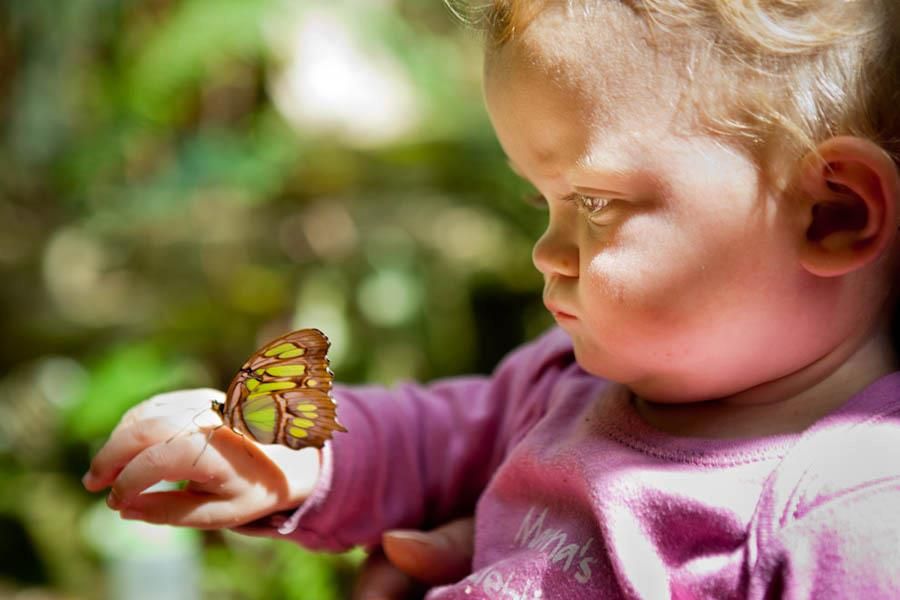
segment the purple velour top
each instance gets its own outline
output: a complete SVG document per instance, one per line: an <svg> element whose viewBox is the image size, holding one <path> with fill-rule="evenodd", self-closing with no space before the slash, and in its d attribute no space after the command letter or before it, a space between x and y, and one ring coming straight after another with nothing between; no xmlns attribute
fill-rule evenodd
<svg viewBox="0 0 900 600"><path fill-rule="evenodd" d="M313 495L294 512L270 516L243 530L293 540L311 549L334 550L379 544L382 531L394 528L427 528L475 510L476 532L472 575L456 583L431 590L427 599L466 598L525 599L692 598L900 598L900 372L883 377L802 433L747 439L708 439L677 437L649 427L635 412L627 388L589 375L577 365L566 333L556 329L512 353L490 377L460 377L425 385L405 383L394 388L337 387L338 415L350 433L338 433L323 451L323 472Z"/></svg>

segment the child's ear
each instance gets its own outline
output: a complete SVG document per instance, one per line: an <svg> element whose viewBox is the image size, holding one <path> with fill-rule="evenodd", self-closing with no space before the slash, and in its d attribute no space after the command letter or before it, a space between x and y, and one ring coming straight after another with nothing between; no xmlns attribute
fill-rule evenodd
<svg viewBox="0 0 900 600"><path fill-rule="evenodd" d="M801 222L805 232L805 238L801 243L800 262L807 271L821 277L839 276L859 269L876 260L893 244L898 228L896 204L900 195L900 177L893 161L877 144L863 138L843 136L828 139L817 146L816 152L811 152L802 159L797 176L801 188L802 208Z"/></svg>

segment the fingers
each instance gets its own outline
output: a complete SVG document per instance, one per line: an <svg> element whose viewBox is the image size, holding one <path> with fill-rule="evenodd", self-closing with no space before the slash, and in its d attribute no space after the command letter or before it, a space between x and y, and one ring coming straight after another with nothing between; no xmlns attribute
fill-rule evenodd
<svg viewBox="0 0 900 600"><path fill-rule="evenodd" d="M164 443L177 433L177 428L170 420L163 418L151 418L137 421L130 425L117 430L95 456L91 464L90 470L83 480L85 487L90 491L97 491L111 484L122 468L141 452L157 444Z"/></svg>
<svg viewBox="0 0 900 600"><path fill-rule="evenodd" d="M133 407L127 411L111 434L111 436L116 434L118 430L130 426L139 421L147 418L160 417L178 418L182 422L186 416L202 415L204 411L211 407L212 400L224 401L224 392L210 388L197 388L199 389L181 390L157 395ZM196 420L199 422L203 419L199 416Z"/></svg>
<svg viewBox="0 0 900 600"><path fill-rule="evenodd" d="M386 532L383 537L384 554L376 552L367 559L356 585L353 598L357 600L399 600L412 597L423 590L416 580L423 581L430 585L437 585L458 581L470 572L473 549L474 519L467 518L451 522L430 532L407 530L398 530Z"/></svg>
<svg viewBox="0 0 900 600"><path fill-rule="evenodd" d="M392 565L379 550L369 555L364 564L357 579L352 598L356 600L401 600L413 597L414 592L420 587L412 579Z"/></svg>
<svg viewBox="0 0 900 600"><path fill-rule="evenodd" d="M122 509L122 517L128 519L138 519L151 523L183 526L201 529L215 529L238 526L248 519L239 518L232 499L216 499L213 495L186 490L180 491L156 492L145 493L135 497L129 505Z"/></svg>
<svg viewBox="0 0 900 600"><path fill-rule="evenodd" d="M90 469L83 479L84 486L90 491L98 491L110 485L122 467L141 451L155 444L164 442L183 433L187 434L200 428L215 426L212 411L196 410L204 401L208 407L212 399L221 397L221 391L200 389L157 396L129 410L111 434L108 441L93 459Z"/></svg>
<svg viewBox="0 0 900 600"><path fill-rule="evenodd" d="M127 507L134 503L138 495L151 486L160 481L176 481L187 480L199 482L208 482L215 476L216 460L220 456L215 448L206 444L206 436L197 434L174 439L171 443L158 443L142 450L127 462L118 474L112 486L111 496L113 508ZM206 454L205 460L198 460L202 453Z"/></svg>
<svg viewBox="0 0 900 600"><path fill-rule="evenodd" d="M383 539L384 552L394 565L409 576L432 585L438 585L457 581L470 572L474 539L474 518L466 518L453 521L429 532L410 530L397 530L385 532Z"/></svg>

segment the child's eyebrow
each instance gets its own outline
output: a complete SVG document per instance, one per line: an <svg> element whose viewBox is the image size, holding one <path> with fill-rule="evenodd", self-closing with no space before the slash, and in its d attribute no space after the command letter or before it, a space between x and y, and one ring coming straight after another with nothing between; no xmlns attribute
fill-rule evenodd
<svg viewBox="0 0 900 600"><path fill-rule="evenodd" d="M607 159L609 158L594 156L586 156L579 159L576 164L576 170L593 174L601 174L608 178L617 179L625 179L632 175L634 170L629 165Z"/></svg>
<svg viewBox="0 0 900 600"><path fill-rule="evenodd" d="M608 197L615 197L624 195L624 192L615 190L601 188L578 186L574 186L574 191L582 195L591 197L595 196Z"/></svg>
<svg viewBox="0 0 900 600"><path fill-rule="evenodd" d="M590 196L592 195L599 196L615 196L624 194L621 190L615 190L590 186L575 186L575 191L582 194ZM523 179L528 180L517 166L511 159L507 157L506 161L509 168L517 175ZM620 177L625 175L628 172L624 169L617 169L610 172L613 174ZM580 162L579 167L584 170L592 170L592 165Z"/></svg>

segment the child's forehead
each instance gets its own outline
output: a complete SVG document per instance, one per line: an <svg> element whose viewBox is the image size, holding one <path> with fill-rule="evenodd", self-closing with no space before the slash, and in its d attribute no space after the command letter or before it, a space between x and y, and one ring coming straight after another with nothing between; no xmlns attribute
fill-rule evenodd
<svg viewBox="0 0 900 600"><path fill-rule="evenodd" d="M642 17L618 2L598 2L594 10L584 13L556 4L537 15L525 30L502 46L488 49L485 62L487 95L502 93L512 88L552 87L572 97L572 102L585 101L593 106L593 117L600 121L613 120L616 112L626 109L630 112L640 111L643 106L658 108L659 102L676 103L684 82L675 65L680 52L668 35L653 31Z"/></svg>
<svg viewBox="0 0 900 600"><path fill-rule="evenodd" d="M658 52L669 53L678 48L687 46L683 35L670 35L643 11L639 11L619 1L575 0L567 3L553 2L547 3L527 24L523 25L511 39L529 47L536 53L559 59L570 59L599 50L607 52L611 49L627 50L633 52Z"/></svg>
<svg viewBox="0 0 900 600"><path fill-rule="evenodd" d="M492 121L506 153L530 179L537 175L547 180L561 181L562 173L591 166L594 171L614 172L634 170L637 163L651 163L649 148L659 148L664 140L673 140L684 134L693 134L690 115L681 111L680 96L685 89L681 79L674 75L670 58L635 38L646 35L646 30L633 14L593 21L589 26L602 28L603 35L588 37L591 29L581 23L570 23L565 14L549 14L535 21L523 34L490 51L486 65L485 96Z"/></svg>
<svg viewBox="0 0 900 600"><path fill-rule="evenodd" d="M646 18L620 2L613 1L576 3L551 3L532 20L524 30L500 47L488 48L486 55L486 71L489 76L504 75L503 69L527 67L536 74L585 89L600 88L608 93L616 88L630 88L664 74L671 76L673 72L673 59L688 51L686 43L667 33L653 29Z"/></svg>

